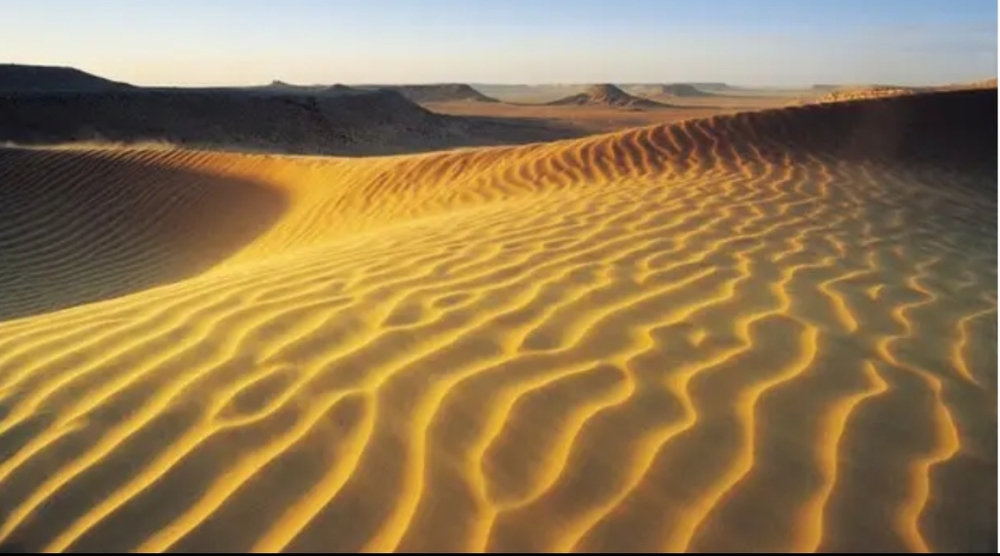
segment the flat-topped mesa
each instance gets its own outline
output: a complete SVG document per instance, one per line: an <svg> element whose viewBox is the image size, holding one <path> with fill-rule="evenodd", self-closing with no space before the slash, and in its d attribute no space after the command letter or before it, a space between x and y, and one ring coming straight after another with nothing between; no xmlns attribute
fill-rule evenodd
<svg viewBox="0 0 1000 556"><path fill-rule="evenodd" d="M587 105L626 108L651 108L664 107L668 105L632 95L613 84L596 84L589 87L583 92L548 103L552 105Z"/></svg>
<svg viewBox="0 0 1000 556"><path fill-rule="evenodd" d="M722 93L728 91L737 90L741 88L721 82L689 82L685 83L702 91L713 93Z"/></svg>
<svg viewBox="0 0 1000 556"><path fill-rule="evenodd" d="M302 94L297 92L260 94L246 91L214 90L157 90L139 89L98 93L80 92L10 93L0 105L0 140L21 144L54 144L84 141L138 142L157 141L203 148L231 147L241 149L273 149L310 152L352 145L386 145L441 133L451 122L446 117L433 114L394 91L356 91L338 87L333 94Z"/></svg>
<svg viewBox="0 0 1000 556"><path fill-rule="evenodd" d="M64 91L87 92L99 92L129 90L136 88L130 84L108 80L75 68L54 66L42 66L11 64L0 64L0 93L33 92L55 92Z"/></svg>
<svg viewBox="0 0 1000 556"><path fill-rule="evenodd" d="M363 92L358 89L342 84L338 83L325 88L320 92L324 94L341 94L358 93Z"/></svg>
<svg viewBox="0 0 1000 556"><path fill-rule="evenodd" d="M703 97L714 96L713 94L704 91L690 84L682 83L676 83L672 84L666 84L659 87L659 93L663 95L677 97Z"/></svg>
<svg viewBox="0 0 1000 556"><path fill-rule="evenodd" d="M410 100L417 103L430 102L447 102L458 101L477 102L496 103L500 100L485 95L469 85L460 83L449 83L445 84L405 85L386 86L385 88L397 91Z"/></svg>

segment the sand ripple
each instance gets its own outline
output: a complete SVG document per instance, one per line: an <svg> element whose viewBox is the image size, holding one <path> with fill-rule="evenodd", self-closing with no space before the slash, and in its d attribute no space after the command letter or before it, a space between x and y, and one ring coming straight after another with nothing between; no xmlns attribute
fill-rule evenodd
<svg viewBox="0 0 1000 556"><path fill-rule="evenodd" d="M996 535L996 177L971 164L964 133L886 140L850 124L897 119L853 103L686 122L567 142L363 160L144 150L98 151L0 150L0 189L8 200L0 210L0 366L0 542L35 551L414 551L441 550L719 551L990 550ZM932 100L961 118L972 100L957 93ZM870 104L913 112L929 100L918 95ZM928 134L932 123L907 120L910 130Z"/></svg>

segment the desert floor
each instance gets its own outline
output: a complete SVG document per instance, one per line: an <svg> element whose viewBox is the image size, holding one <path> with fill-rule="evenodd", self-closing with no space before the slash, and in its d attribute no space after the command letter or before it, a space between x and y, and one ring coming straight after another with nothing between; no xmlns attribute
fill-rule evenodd
<svg viewBox="0 0 1000 556"><path fill-rule="evenodd" d="M815 98L819 93L808 91L750 91L732 94L688 98L657 95L644 97L669 106L642 110L625 110L609 106L555 106L543 104L566 94L567 90L543 91L513 95L509 94L499 97L502 102L494 103L459 101L421 103L425 107L440 114L514 119L540 122L561 128L576 129L584 133L597 133L614 131L660 123L675 123L685 120L746 111L776 108Z"/></svg>
<svg viewBox="0 0 1000 556"><path fill-rule="evenodd" d="M548 143L359 159L157 149L1 148L0 156L0 546L31 551L639 551L995 551L997 527L997 202L995 161L973 153L996 132L995 120L977 137L972 127L996 100L996 90L976 96L940 95L718 116ZM893 135L887 128L920 114L931 115ZM469 110L556 110L469 104Z"/></svg>

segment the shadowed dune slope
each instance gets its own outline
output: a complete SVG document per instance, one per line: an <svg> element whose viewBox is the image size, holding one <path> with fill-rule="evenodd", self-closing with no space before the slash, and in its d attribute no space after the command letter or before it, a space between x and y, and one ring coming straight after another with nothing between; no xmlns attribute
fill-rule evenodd
<svg viewBox="0 0 1000 556"><path fill-rule="evenodd" d="M912 166L948 167L960 172L996 174L996 158L997 138L992 129L996 127L995 117L983 117L984 111L998 97L995 89L922 93L873 99L857 99L847 102L805 106L735 115L734 119L743 123L745 130L767 129L769 138L793 153L815 153L828 152L844 160L874 162Z"/></svg>
<svg viewBox="0 0 1000 556"><path fill-rule="evenodd" d="M159 164L157 153L95 151L0 149L0 321L118 296L196 275L231 255L275 223L286 205L281 192L260 183L201 173L182 167Z"/></svg>
<svg viewBox="0 0 1000 556"><path fill-rule="evenodd" d="M0 545L51 551L909 551L996 550L997 255L996 122L983 116L998 102L995 90L920 95L749 113L554 143L360 160L175 151L85 152L7 151L4 186L40 190L56 208L99 159L110 179L125 167L134 180L106 179L111 194L59 228L26 212L15 230L0 229L4 248L23 255L20 265L38 269L68 261L51 279L69 281L92 226L134 191L154 191L153 173L188 172L198 191L263 188L261 206L237 211L243 218L189 217L166 201L133 204L126 226L99 235L128 253L143 228L202 237L230 233L243 247L183 251L185 263L201 254L217 263L202 274L106 301L0 322ZM162 263L128 256L116 275L129 276ZM115 272L76 273L79 284L114 281ZM52 287L40 283L12 300L45 299ZM62 244L67 259L30 255L45 246ZM91 197L73 192L62 210L69 211ZM276 221L263 207L281 207Z"/></svg>

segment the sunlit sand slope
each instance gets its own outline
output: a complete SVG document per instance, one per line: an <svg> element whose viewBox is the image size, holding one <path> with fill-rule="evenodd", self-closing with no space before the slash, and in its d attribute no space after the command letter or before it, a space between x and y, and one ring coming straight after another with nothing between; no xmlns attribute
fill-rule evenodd
<svg viewBox="0 0 1000 556"><path fill-rule="evenodd" d="M2 308L33 315L0 321L0 545L50 551L798 550L988 550L996 548L996 122L982 117L996 102L996 91L907 97L763 112L551 144L356 161L187 152L3 151L2 193L18 200L0 219ZM76 307L110 288L128 295ZM96 249L96 245L120 246L120 259ZM39 278L18 282L19 268Z"/></svg>
<svg viewBox="0 0 1000 556"><path fill-rule="evenodd" d="M857 100L861 100L914 94L920 91L915 89L903 87L879 86L874 87L850 88L833 91L815 100L815 102L837 102Z"/></svg>

